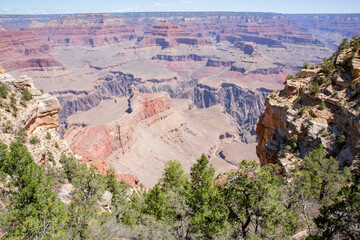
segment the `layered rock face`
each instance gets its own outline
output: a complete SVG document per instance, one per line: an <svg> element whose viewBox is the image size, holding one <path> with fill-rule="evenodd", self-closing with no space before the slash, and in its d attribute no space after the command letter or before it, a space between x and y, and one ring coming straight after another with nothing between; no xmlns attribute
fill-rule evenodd
<svg viewBox="0 0 360 240"><path fill-rule="evenodd" d="M265 97L270 93L270 90L264 89L257 89L253 91L251 90L241 88L241 87L231 83L221 83L219 87L202 84L198 84L194 89L194 105L200 108L206 108L220 103L225 109L225 111L233 117L239 126L239 134L242 140L247 143L255 142L256 140L255 130L254 126L255 126L261 113L263 112L264 108L263 102L265 101Z"/></svg>
<svg viewBox="0 0 360 240"><path fill-rule="evenodd" d="M136 140L134 134L135 129L139 124L142 121L167 110L171 108L171 99L167 93L162 92L158 94L133 93L128 100L128 104L122 111L123 115L119 117L109 125L99 125L91 127L91 126L84 128L85 123L78 124L75 122L70 126L65 135L65 139L69 141L74 152L90 160L94 161L105 160L108 156L114 152L119 152L126 153Z"/></svg>
<svg viewBox="0 0 360 240"><path fill-rule="evenodd" d="M359 106L360 93L359 76L358 72L360 59L358 47L351 47L336 51L330 60L318 65L319 68L300 71L301 78L286 80L285 90L273 92L267 99L265 104L266 108L258 123L256 131L258 136L257 154L262 165L270 163L279 163L285 172L292 168L297 160L303 158L321 143L328 154L338 160L341 166L348 166L358 159L359 154L360 124Z"/></svg>
<svg viewBox="0 0 360 240"><path fill-rule="evenodd" d="M47 68L52 67L61 67L62 65L57 61L49 54L52 48L50 44L46 43L32 33L28 31L7 31L1 32L0 30L0 54L2 58L0 59L0 63L3 67L9 71L29 68L35 70Z"/></svg>
<svg viewBox="0 0 360 240"><path fill-rule="evenodd" d="M23 76L19 79L14 78L0 67L0 82L2 89L6 89L7 93L5 97L0 99L0 124L1 128L0 141L8 145L17 138L20 138L24 143L38 164L45 164L51 158L59 159L62 153L71 154L69 147L60 137L57 132L59 124L58 114L60 110L60 105L57 99L49 94L43 93L34 87L31 77ZM24 90L31 94L27 98L23 98ZM35 139L39 142L31 142ZM52 137L45 137L48 135Z"/></svg>
<svg viewBox="0 0 360 240"><path fill-rule="evenodd" d="M360 25L359 21L360 17L360 14L296 14L288 16L295 20L295 21L290 24L304 31L308 31L312 32L313 36L315 37L324 43L330 48L334 50L337 48L339 42L345 37L350 38L354 36L359 34L360 30Z"/></svg>
<svg viewBox="0 0 360 240"><path fill-rule="evenodd" d="M133 26L125 24L121 19L115 17L111 14L91 14L87 15L66 15L62 16L58 19L55 19L48 22L41 22L33 21L26 29L39 36L43 36L48 42L71 45L78 44L84 44L94 46L106 43L112 43L133 38L134 28Z"/></svg>
<svg viewBox="0 0 360 240"><path fill-rule="evenodd" d="M169 47L173 47L180 44L193 45L201 45L211 43L204 39L200 38L193 35L191 33L184 30L178 25L165 21L164 21L157 24L153 25L151 29L145 33L143 37L138 37L138 42L141 46L145 46L154 45L160 46L164 49Z"/></svg>

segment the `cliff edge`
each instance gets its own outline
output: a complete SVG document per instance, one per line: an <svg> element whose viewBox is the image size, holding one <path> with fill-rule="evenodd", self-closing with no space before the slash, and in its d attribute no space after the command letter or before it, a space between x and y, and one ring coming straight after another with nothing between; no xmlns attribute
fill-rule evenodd
<svg viewBox="0 0 360 240"><path fill-rule="evenodd" d="M256 151L262 165L273 163L279 164L285 173L294 166L296 161L303 158L320 144L322 144L328 155L337 159L342 167L352 165L359 160L360 144L360 48L360 38L355 37L349 42L344 40L332 57L309 68L305 63L303 70L297 73L297 77L288 76L283 90L273 92L266 98L265 111L260 118L257 127L258 143Z"/></svg>

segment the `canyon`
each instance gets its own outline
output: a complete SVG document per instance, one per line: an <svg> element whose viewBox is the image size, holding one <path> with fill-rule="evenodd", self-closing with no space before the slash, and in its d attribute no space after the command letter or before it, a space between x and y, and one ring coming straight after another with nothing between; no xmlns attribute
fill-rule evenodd
<svg viewBox="0 0 360 240"><path fill-rule="evenodd" d="M324 15L289 15L270 13L210 13L129 13L19 16L11 15L0 15L0 65L16 78L26 75L31 76L36 87L58 98L60 106L58 132L69 144L72 151L85 161L97 167L101 171L113 166L118 174L134 174L145 186L151 187L159 177L166 161L176 159L182 163L187 172L201 153L206 153L218 174L234 168L241 159L256 159L256 124L265 107L264 103L267 96L274 90L282 88L286 76L300 70L304 62L314 64L325 57L329 57L342 38L349 37L360 31L359 14L330 16ZM269 140L258 139L261 146Z"/></svg>

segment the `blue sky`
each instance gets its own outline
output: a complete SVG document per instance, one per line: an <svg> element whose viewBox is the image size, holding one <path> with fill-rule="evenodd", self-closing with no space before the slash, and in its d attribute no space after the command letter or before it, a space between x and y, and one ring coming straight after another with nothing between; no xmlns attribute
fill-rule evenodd
<svg viewBox="0 0 360 240"><path fill-rule="evenodd" d="M62 13L75 13L98 12L138 12L161 11L237 11L242 12L246 11L253 12L267 12L290 13L360 13L360 0L292 0L208 0L0 0L0 14L39 14Z"/></svg>

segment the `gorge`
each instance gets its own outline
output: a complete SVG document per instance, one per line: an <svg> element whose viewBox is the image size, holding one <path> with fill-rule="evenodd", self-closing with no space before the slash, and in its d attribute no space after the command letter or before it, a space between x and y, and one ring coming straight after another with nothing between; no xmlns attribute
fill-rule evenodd
<svg viewBox="0 0 360 240"><path fill-rule="evenodd" d="M207 13L140 13L19 16L0 16L0 54L0 66L17 78L25 74L32 78L36 87L50 93L58 98L61 108L59 115L59 134L69 142L73 152L99 168L114 167L119 174L136 174L143 184L151 186L156 182L166 161L173 159L179 160L188 171L199 151L207 154L218 173L225 172L235 167L239 161L256 159L256 123L264 108L265 97L273 91L281 88L286 76L300 70L304 61L312 64L325 57L329 57L336 44L344 37L350 37L360 29L359 15L338 15L330 21L327 15L290 15L271 13L254 13L211 12ZM130 97L132 89L137 89L135 112L127 112L135 101ZM156 151L148 150L149 141L163 148ZM150 99L154 104L141 100L141 96ZM341 25L341 28L333 28L335 24ZM144 155L148 157L146 161L141 160ZM143 111L152 113L147 115Z"/></svg>

